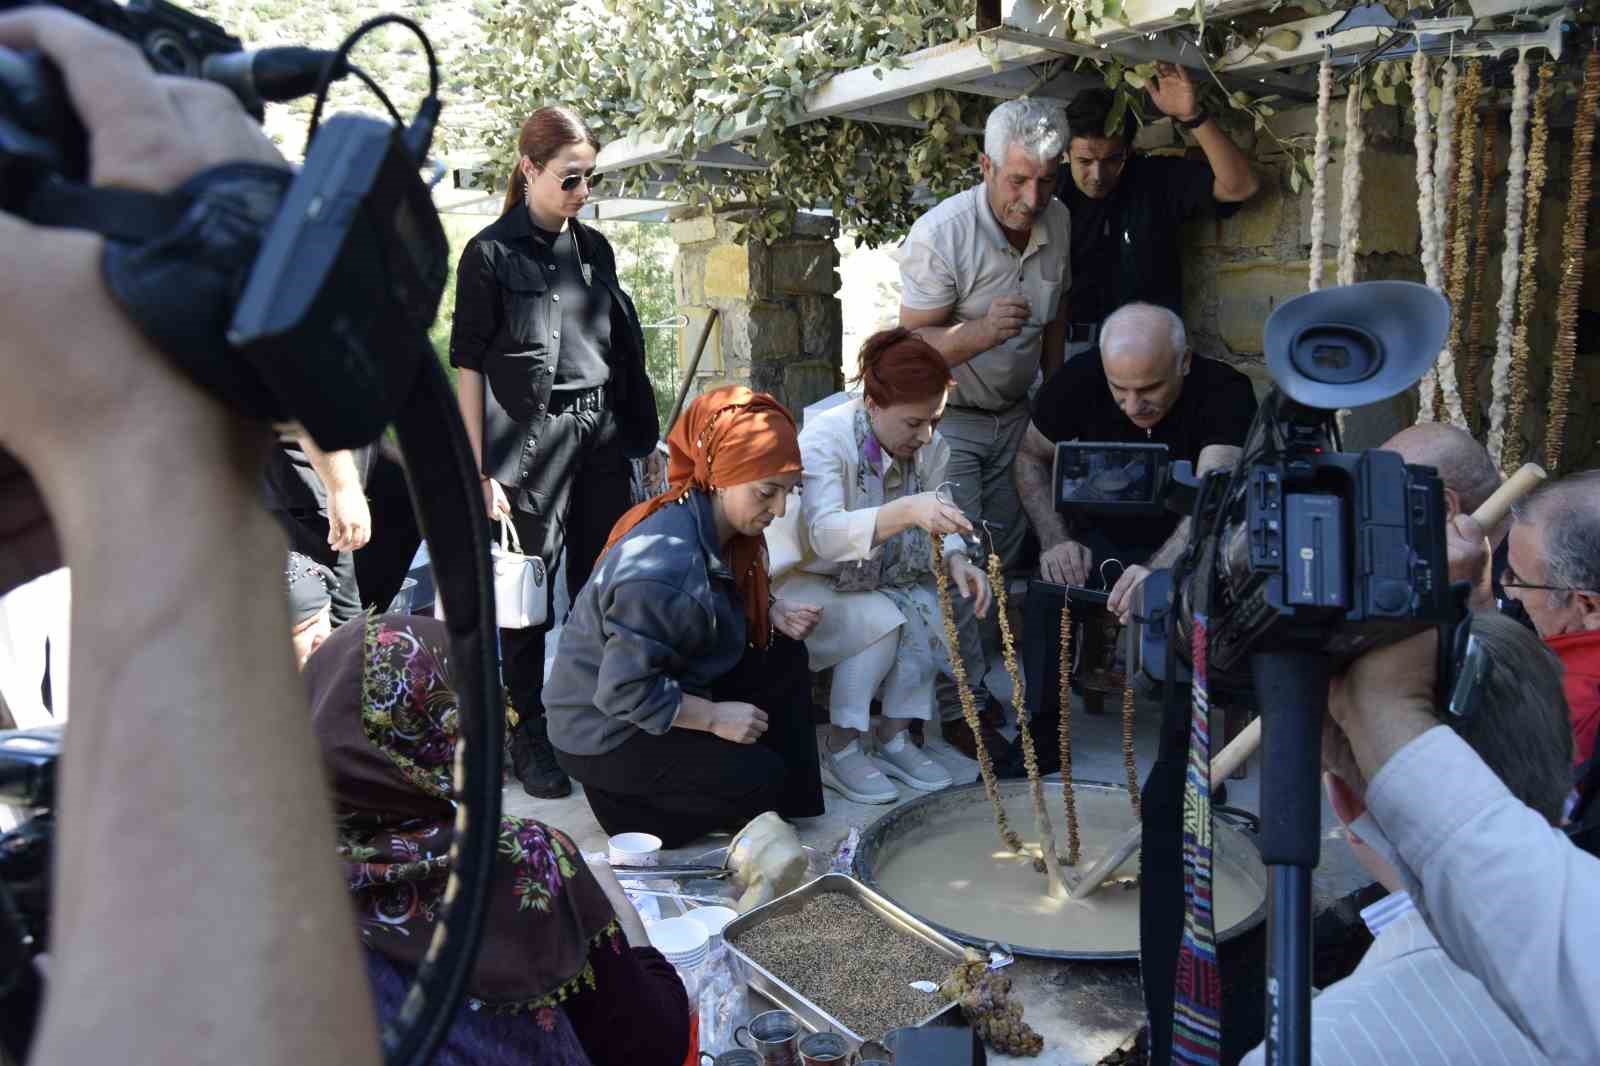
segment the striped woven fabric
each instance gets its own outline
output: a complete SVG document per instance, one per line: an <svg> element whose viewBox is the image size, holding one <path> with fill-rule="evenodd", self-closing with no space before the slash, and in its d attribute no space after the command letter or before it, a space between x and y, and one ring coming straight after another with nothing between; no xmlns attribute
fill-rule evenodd
<svg viewBox="0 0 1600 1066"><path fill-rule="evenodd" d="M1211 820L1209 709L1207 690L1207 619L1197 612L1194 620L1191 725L1184 800L1183 854L1185 897L1185 919L1177 970L1172 1039L1172 1061L1187 1066L1216 1066L1220 1060L1221 997L1212 903L1213 846Z"/></svg>

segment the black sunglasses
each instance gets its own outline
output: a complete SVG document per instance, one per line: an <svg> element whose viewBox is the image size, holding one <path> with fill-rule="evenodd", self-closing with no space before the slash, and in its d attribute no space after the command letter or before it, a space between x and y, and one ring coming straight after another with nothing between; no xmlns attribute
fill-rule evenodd
<svg viewBox="0 0 1600 1066"><path fill-rule="evenodd" d="M563 192L573 192L580 183L586 183L592 190L596 179L595 171L592 169L585 173L570 173L559 180L560 187ZM541 170L547 169L541 166Z"/></svg>

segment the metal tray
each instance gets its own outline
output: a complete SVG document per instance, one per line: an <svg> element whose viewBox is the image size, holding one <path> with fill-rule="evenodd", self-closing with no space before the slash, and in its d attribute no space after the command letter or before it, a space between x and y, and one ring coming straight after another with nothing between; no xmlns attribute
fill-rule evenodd
<svg viewBox="0 0 1600 1066"><path fill-rule="evenodd" d="M826 893L838 893L852 897L880 917L884 922L918 938L950 957L952 966L966 958L961 945L854 878L841 873L829 873L735 919L725 927L724 936L727 948L749 968L749 988L777 1006L795 1014L805 1028L812 1032L832 1031L851 1042L853 1051L866 1041L879 1038L884 1034L860 1034L852 1031L820 1005L811 1001L761 966L738 948L735 942L740 932L747 931L773 918L798 911L813 897ZM925 1025L955 1008L956 1004L952 1001L914 1024Z"/></svg>

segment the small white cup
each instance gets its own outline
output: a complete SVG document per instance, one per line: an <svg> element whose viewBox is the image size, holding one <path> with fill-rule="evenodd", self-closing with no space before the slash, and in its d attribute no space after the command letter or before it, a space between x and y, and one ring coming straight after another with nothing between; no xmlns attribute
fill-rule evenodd
<svg viewBox="0 0 1600 1066"><path fill-rule="evenodd" d="M685 917L678 917L655 922L649 926L647 932L651 945L676 964L681 962L693 965L704 959L708 945L709 935L703 926Z"/></svg>
<svg viewBox="0 0 1600 1066"><path fill-rule="evenodd" d="M737 911L730 907L718 906L702 906L689 911L685 916L703 926L710 937L710 947L714 950L721 947L723 943L723 930L725 926L739 916Z"/></svg>
<svg viewBox="0 0 1600 1066"><path fill-rule="evenodd" d="M608 858L611 866L656 866L659 862L659 854L663 843L660 838L652 834L637 832L629 832L611 836L608 841Z"/></svg>

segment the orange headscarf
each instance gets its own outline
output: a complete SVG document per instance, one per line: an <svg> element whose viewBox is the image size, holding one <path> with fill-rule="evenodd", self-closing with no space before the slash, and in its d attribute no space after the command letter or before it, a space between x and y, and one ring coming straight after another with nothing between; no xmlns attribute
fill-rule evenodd
<svg viewBox="0 0 1600 1066"><path fill-rule="evenodd" d="M612 528L605 550L621 540L633 527L668 504L682 500L691 487L706 492L801 471L802 464L796 425L787 410L769 394L757 393L744 386L726 386L699 396L687 407L669 435L668 487L664 492L628 510ZM766 648L770 637L768 567L764 535L736 534L728 546L729 563L743 601L752 642Z"/></svg>

